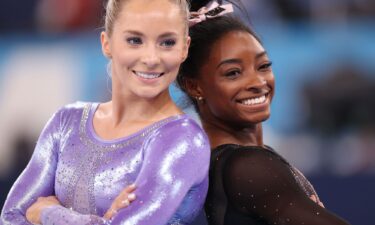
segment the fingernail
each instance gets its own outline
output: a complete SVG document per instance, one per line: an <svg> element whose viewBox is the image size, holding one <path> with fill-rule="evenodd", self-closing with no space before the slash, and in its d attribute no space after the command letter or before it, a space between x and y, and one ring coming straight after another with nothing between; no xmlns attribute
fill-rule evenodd
<svg viewBox="0 0 375 225"><path fill-rule="evenodd" d="M131 200L135 200L136 196L134 193L130 193L128 196L128 199Z"/></svg>
<svg viewBox="0 0 375 225"><path fill-rule="evenodd" d="M136 186L134 183L128 186L131 188L135 188Z"/></svg>
<svg viewBox="0 0 375 225"><path fill-rule="evenodd" d="M128 206L130 203L128 199L125 200L121 202L124 207Z"/></svg>

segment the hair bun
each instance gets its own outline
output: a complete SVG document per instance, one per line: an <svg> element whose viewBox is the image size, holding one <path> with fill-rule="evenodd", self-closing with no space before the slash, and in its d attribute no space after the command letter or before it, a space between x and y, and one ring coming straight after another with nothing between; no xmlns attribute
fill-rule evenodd
<svg viewBox="0 0 375 225"><path fill-rule="evenodd" d="M195 12L199 10L201 8L208 4L208 3L213 0L188 0L190 4L190 10L191 12ZM217 0L217 1L220 5L222 2L222 0Z"/></svg>

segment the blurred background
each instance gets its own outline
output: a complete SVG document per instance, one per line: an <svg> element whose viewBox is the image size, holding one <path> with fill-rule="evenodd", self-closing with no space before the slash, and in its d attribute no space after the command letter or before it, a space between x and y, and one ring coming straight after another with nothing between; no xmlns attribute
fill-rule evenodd
<svg viewBox="0 0 375 225"><path fill-rule="evenodd" d="M247 12L239 11L239 15L250 22L262 39L272 61L276 80L276 94L273 102L271 119L265 123L265 141L304 173L313 183L326 207L355 225L373 225L375 208L375 46L375 0L242 0ZM104 0L0 0L0 207L2 207L9 189L29 160L39 134L51 114L65 104L77 101L107 101L110 97L110 80L106 71L107 61L101 52L99 36L101 30ZM182 96L176 88L171 87L175 101L180 101Z"/></svg>

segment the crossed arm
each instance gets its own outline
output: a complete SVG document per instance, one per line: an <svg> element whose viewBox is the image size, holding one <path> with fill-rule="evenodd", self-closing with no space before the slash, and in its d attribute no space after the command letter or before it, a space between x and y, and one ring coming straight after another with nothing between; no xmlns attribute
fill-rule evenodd
<svg viewBox="0 0 375 225"><path fill-rule="evenodd" d="M190 122L181 131L178 124L169 124L153 133L146 143L144 143L145 152L143 165L135 183L137 187L135 191L137 198L130 206L116 211L112 210L122 208L126 203L120 197L115 200L107 213L104 217L96 215L84 215L62 206L54 196L55 173L58 160L59 130L59 112L47 124L39 139L32 158L27 167L12 188L3 209L0 221L4 224L19 225L23 224L40 223L44 225L51 224L130 224L135 225L166 224L181 204L191 187L205 179L208 171L210 152L207 138L199 126ZM165 140L172 135L176 138ZM176 132L182 133L176 136ZM205 195L204 189L201 194ZM108 220L111 215L112 219Z"/></svg>

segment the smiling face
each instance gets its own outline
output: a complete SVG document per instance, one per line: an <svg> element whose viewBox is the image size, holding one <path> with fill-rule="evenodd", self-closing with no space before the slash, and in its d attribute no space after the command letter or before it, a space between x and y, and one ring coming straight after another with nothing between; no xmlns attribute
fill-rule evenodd
<svg viewBox="0 0 375 225"><path fill-rule="evenodd" d="M190 38L189 40L186 33L186 23L182 15L180 7L168 0L130 0L124 3L118 16L113 25L113 30L110 36L104 31L101 36L103 53L112 60L112 71L113 93L120 93L127 96L137 96L143 98L153 98L158 96L162 93L168 92L168 87L175 79L180 65L186 57Z"/></svg>
<svg viewBox="0 0 375 225"><path fill-rule="evenodd" d="M270 115L270 105L274 92L274 76L271 67L271 63L264 49L261 45L253 36L246 32L242 31L231 31L222 37L212 45L211 51L209 57L200 70L196 85L195 91L188 91L193 95L201 95L204 99L203 103L199 104L199 107L202 118L207 119L222 121L233 126L248 127L268 119Z"/></svg>

